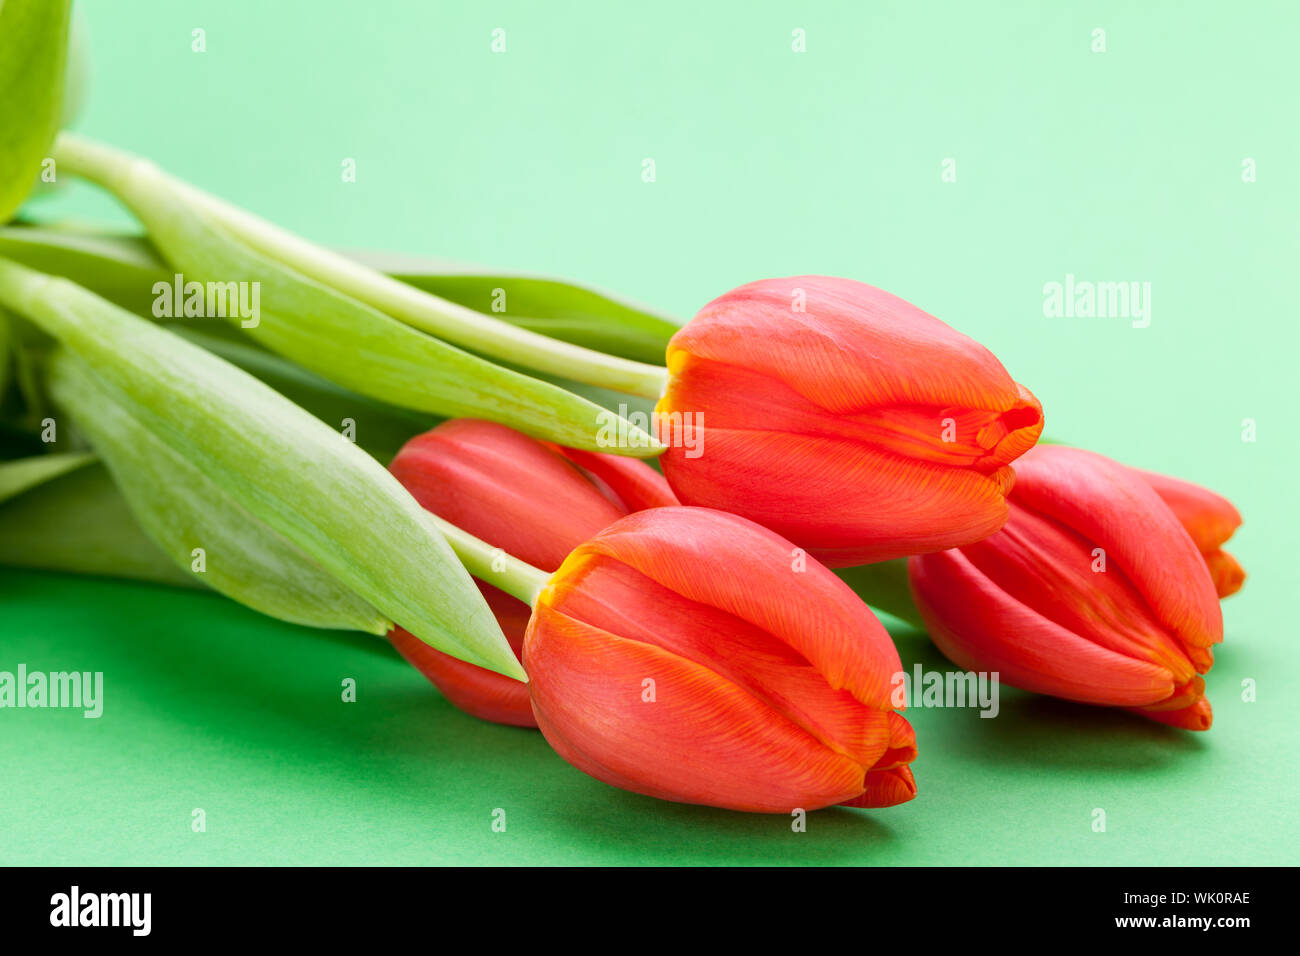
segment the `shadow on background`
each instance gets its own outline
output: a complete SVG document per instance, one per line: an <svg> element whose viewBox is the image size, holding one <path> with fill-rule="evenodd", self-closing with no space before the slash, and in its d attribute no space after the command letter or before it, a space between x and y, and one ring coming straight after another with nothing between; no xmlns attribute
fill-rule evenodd
<svg viewBox="0 0 1300 956"><path fill-rule="evenodd" d="M1145 773L1198 755L1207 746L1198 734L1166 726L1127 711L1081 704L1014 691L1004 691L999 717L964 723L957 731L961 743L977 755L992 762L1029 766L1057 767Z"/></svg>
<svg viewBox="0 0 1300 956"><path fill-rule="evenodd" d="M1172 728L1126 710L1081 704L1027 692L1001 684L999 688L999 709L996 718L983 718L971 710L908 709L908 716L928 738L967 757L1008 766L1070 768L1147 773L1203 752L1206 742L1196 733ZM925 672L957 670L920 631L900 630L894 634L904 668L909 674L917 663Z"/></svg>
<svg viewBox="0 0 1300 956"><path fill-rule="evenodd" d="M103 669L107 688L104 725L118 740L99 739L94 746L130 745L172 777L189 774L201 785L225 787L225 774L242 777L242 799L288 806L309 799L332 821L349 812L373 815L382 833L405 833L417 853L435 855L437 847L487 862L508 862L545 844L546 857L560 863L626 859L630 855L657 862L757 863L863 861L895 858L912 819L908 807L880 812L833 808L809 814L806 833L793 833L789 816L745 814L665 802L611 788L565 764L535 731L491 725L458 712L381 638L356 633L319 631L275 622L215 596L136 584L17 573L0 575L0 592L44 592L31 617L14 621L17 654L30 665ZM997 718L981 719L976 711L911 707L907 713L922 741L923 789L937 797L960 785L964 775L1064 771L1137 776L1187 763L1207 746L1201 738L1123 711L1075 704L1002 687ZM893 628L903 668L942 672L954 669L921 632ZM495 807L509 808L510 838L475 844ZM343 681L356 681L356 703L342 702Z"/></svg>
<svg viewBox="0 0 1300 956"><path fill-rule="evenodd" d="M493 807L508 807L511 838L548 840L548 849L579 863L643 853L656 861L760 863L844 861L896 843L893 831L869 811L836 807L809 814L805 832L793 832L789 815L749 814L671 803L622 791L588 777L559 759L538 731L488 724L457 711L382 639L357 633L320 631L275 622L218 597L146 585L26 574L17 586L78 593L77 605L62 604L61 645L24 651L34 666L52 666L64 660L104 671L108 692L104 727L174 775L214 772L203 764L215 751L226 773L240 774L245 799L293 802L307 787L354 806L376 808L386 822L432 850L436 840L462 841L487 830ZM484 861L507 860L522 847L490 841ZM356 703L342 702L342 681L356 681Z"/></svg>

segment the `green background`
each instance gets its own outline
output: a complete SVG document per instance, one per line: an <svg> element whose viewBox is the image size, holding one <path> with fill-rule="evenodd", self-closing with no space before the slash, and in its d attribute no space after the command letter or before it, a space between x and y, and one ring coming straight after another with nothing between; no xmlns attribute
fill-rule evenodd
<svg viewBox="0 0 1300 956"><path fill-rule="evenodd" d="M383 643L357 635L323 634L273 622L212 595L40 573L0 571L0 668L103 670L106 714L96 721L70 711L0 710L0 861L7 863L1297 863L1297 638L1290 620L1296 593L1296 264L1300 257L1295 4L1000 3L997 11L920 3L601 3L85 2L93 80L78 129L149 156L176 173L324 244L434 255L580 279L685 317L726 288L764 276L816 272L857 277L903 296L987 344L1044 403L1050 435L1212 486L1237 501L1247 521L1231 546L1251 575L1243 593L1226 602L1226 640L1207 679L1216 725L1197 736L1118 714L1004 690L1001 717L984 721L972 710L909 710L919 741L917 800L885 811L825 810L792 834L789 820L662 803L610 789L560 762L536 733L485 725L458 713ZM1043 286L1070 273L1083 280L1151 282L1152 323L1043 317ZM69 188L39 212L126 223L126 216L90 188ZM922 636L897 631L904 664L944 665ZM356 678L359 701L341 703L340 681ZM207 52L190 52L193 28L206 29ZM343 158L356 159L357 182L340 181ZM190 832L193 808L206 810L207 832ZM491 30L506 30L506 53L491 53ZM956 159L957 182L940 181L943 159ZM792 29L806 30L807 52L791 52ZM1107 811L1107 833L1092 832L1093 808ZM1256 160L1258 181L1242 182L1243 158ZM1106 29L1106 53L1091 52L1095 27ZM493 809L506 810L507 832L491 831ZM657 181L642 182L642 159L655 159ZM1257 702L1240 700L1244 679L1257 682ZM1242 441L1242 419L1256 421L1257 441Z"/></svg>

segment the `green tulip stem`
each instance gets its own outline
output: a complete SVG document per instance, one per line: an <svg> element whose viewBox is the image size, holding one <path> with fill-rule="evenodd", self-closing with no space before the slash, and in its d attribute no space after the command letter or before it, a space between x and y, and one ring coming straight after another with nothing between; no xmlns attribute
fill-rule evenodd
<svg viewBox="0 0 1300 956"><path fill-rule="evenodd" d="M430 515L467 571L478 580L497 587L531 607L550 578L549 574L508 554L435 515Z"/></svg>
<svg viewBox="0 0 1300 956"><path fill-rule="evenodd" d="M148 189L151 183L168 182L250 247L308 277L386 313L412 327L479 354L531 370L632 395L658 400L666 388L667 371L664 367L612 356L527 330L417 289L346 257L323 248L168 175L152 163L122 151L65 132L56 139L53 155L57 169L90 180L118 195Z"/></svg>

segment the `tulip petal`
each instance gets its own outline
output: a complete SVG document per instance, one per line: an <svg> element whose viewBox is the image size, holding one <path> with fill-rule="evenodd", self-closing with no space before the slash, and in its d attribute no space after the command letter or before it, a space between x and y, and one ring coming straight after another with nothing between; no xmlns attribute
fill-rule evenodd
<svg viewBox="0 0 1300 956"><path fill-rule="evenodd" d="M1230 539L1242 522L1239 512L1227 499L1199 485L1159 473L1129 468L1152 487L1173 512L1201 551L1210 571L1219 599L1235 593L1243 586L1246 574L1234 557L1220 548Z"/></svg>
<svg viewBox="0 0 1300 956"><path fill-rule="evenodd" d="M993 583L1039 614L1075 634L1119 654L1156 663L1170 671L1175 682L1186 682L1197 670L1184 645L1157 620L1122 568L1108 562L1101 564L1092 544L1061 523L1016 504L1013 498L1010 520L998 534L960 549L967 560Z"/></svg>
<svg viewBox="0 0 1300 956"><path fill-rule="evenodd" d="M1190 704L1176 710L1158 710L1147 708L1136 708L1134 712L1158 722L1183 729L1195 731L1204 731L1210 729L1213 721L1212 709L1209 700L1202 696Z"/></svg>
<svg viewBox="0 0 1300 956"><path fill-rule="evenodd" d="M1204 557L1213 579L1218 596L1222 598L1232 595L1242 588L1246 575L1245 571L1231 554L1222 550L1215 550L1205 554Z"/></svg>
<svg viewBox="0 0 1300 956"><path fill-rule="evenodd" d="M1033 445L1042 429L1041 407L1029 392L1020 389L1022 403L1007 411L903 403L850 413L831 413L784 384L748 370L683 354L665 397L658 405L660 440L670 448L660 459L666 476L681 499L742 514L798 542L810 544L810 551L829 566L847 566L956 546L990 535L1006 519L1004 496L1014 477L1005 464ZM662 423L671 414L678 413L692 443L684 443Z"/></svg>
<svg viewBox="0 0 1300 956"><path fill-rule="evenodd" d="M630 458L564 449L483 420L451 420L405 444L390 469L423 506L471 534L544 570L554 571L570 550L630 509L676 504L665 479L644 462ZM526 687L519 681L504 679L408 640L400 629L389 636L397 649L460 709L489 721L536 727ZM532 608L492 586L479 585L517 657Z"/></svg>
<svg viewBox="0 0 1300 956"><path fill-rule="evenodd" d="M680 504L664 476L639 459L631 457L597 453L568 448L563 448L560 453L591 476L602 482L614 494L626 513L658 507L674 506Z"/></svg>
<svg viewBox="0 0 1300 956"><path fill-rule="evenodd" d="M854 799L842 802L843 806L862 808L884 808L901 804L909 801L915 797L917 790L911 769L907 766L900 766L886 770L869 772L865 777L863 793Z"/></svg>
<svg viewBox="0 0 1300 956"><path fill-rule="evenodd" d="M536 727L526 683L460 660L436 650L399 627L389 633L389 640L404 658L431 682L457 708L471 715L491 722L524 727ZM522 655L522 643L531 614L529 606L494 587L478 581L479 587L517 658Z"/></svg>
<svg viewBox="0 0 1300 956"><path fill-rule="evenodd" d="M1006 466L1036 442L1044 426L1041 406L1029 391L1016 383L988 350L901 299L862 283L828 277L801 276L750 283L713 301L672 338L668 350L669 383L656 408L664 473L681 501L741 513L804 546L829 566L846 566L957 546L990 534L1006 519L1003 497L1013 477ZM664 419L678 419L696 443L688 448L676 440L678 425L665 429Z"/></svg>
<svg viewBox="0 0 1300 956"><path fill-rule="evenodd" d="M763 280L742 286L707 304L670 342L668 352L670 372L680 352L751 370L786 384L820 406L838 414L903 403L1010 411L1022 404L1021 389L989 350L908 302L878 288L846 279L818 275Z"/></svg>
<svg viewBox="0 0 1300 956"><path fill-rule="evenodd" d="M856 761L832 750L740 688L702 667L654 645L626 639L572 619L539 601L524 644L532 678L529 684L540 729L559 754L579 769L616 786L655 797L749 811L787 813L797 808L810 810L842 802L863 793L864 770Z"/></svg>
<svg viewBox="0 0 1300 956"><path fill-rule="evenodd" d="M721 679L739 686L816 738L822 744L855 759L863 768L878 763L890 742L892 713L865 706L845 690L832 690L820 673L790 646L757 627L726 612L682 597L633 569L601 555L591 554L566 565L564 579L548 598L548 605L573 619L632 640L653 644L711 671ZM654 615L645 615L643 608L652 606Z"/></svg>
<svg viewBox="0 0 1300 956"><path fill-rule="evenodd" d="M982 573L961 551L952 550L910 559L909 575L914 597L935 645L959 667L980 672L998 672L1002 681L1021 688L1081 702L1125 706L1150 705L1170 698L1176 685L1168 669L1100 647L1053 622L1014 598Z"/></svg>
<svg viewBox="0 0 1300 956"><path fill-rule="evenodd" d="M891 711L890 680L902 668L896 649L882 625L849 587L821 564L803 559L788 541L744 518L711 509L681 507L643 511L626 517L576 549L565 564L599 553L629 566L669 590L698 603L727 612L785 642L816 668L833 689L847 689L858 700L879 710ZM733 541L725 565L719 562L715 543L720 539ZM564 580L564 565L554 580Z"/></svg>
<svg viewBox="0 0 1300 956"><path fill-rule="evenodd" d="M1091 452L1059 445L1043 445L1030 450L1015 465L1017 480L1010 499L1067 526L1106 551L1107 563L1121 568L1163 624L1190 646L1207 647L1222 640L1223 620L1215 589L1202 555L1170 509L1150 486L1122 465Z"/></svg>
<svg viewBox="0 0 1300 956"><path fill-rule="evenodd" d="M811 543L809 553L830 567L850 566L958 546L996 532L1008 517L1004 491L1011 477L1008 469L989 475L965 468L943 468L893 456L858 443L837 439L752 431L735 431L709 427L702 457L691 460L682 447L671 447L661 458L664 471L682 501L706 501L718 509L739 513L789 539Z"/></svg>
<svg viewBox="0 0 1300 956"><path fill-rule="evenodd" d="M858 442L880 452L942 466L972 468L987 473L1005 465L1033 445L1042 429L1042 409L1034 396L1018 384L1020 401L1009 409L925 404L910 397L853 411L831 411L783 382L744 368L681 353L660 407L659 431L664 432L663 409L678 409L681 426L695 425L706 430L716 425L732 431L769 431ZM669 418L666 423L675 428L679 421Z"/></svg>
<svg viewBox="0 0 1300 956"><path fill-rule="evenodd" d="M623 511L602 496L577 467L536 440L498 424L461 418L446 423L411 440L396 456L389 469L423 507L464 530L543 570L555 570L574 545L621 517Z"/></svg>
<svg viewBox="0 0 1300 956"><path fill-rule="evenodd" d="M458 709L474 717L495 723L524 727L537 727L532 711L527 685L520 681L499 675L439 652L398 627L389 635L390 641L403 657L427 679Z"/></svg>
<svg viewBox="0 0 1300 956"><path fill-rule="evenodd" d="M1226 498L1196 484L1166 475L1134 468L1129 468L1148 484L1169 507L1203 553L1213 552L1230 539L1242 522L1241 514Z"/></svg>
<svg viewBox="0 0 1300 956"><path fill-rule="evenodd" d="M889 730L889 742L886 750L872 767L871 771L883 771L910 764L916 759L917 751L915 731L907 720L900 714L892 712L887 715Z"/></svg>

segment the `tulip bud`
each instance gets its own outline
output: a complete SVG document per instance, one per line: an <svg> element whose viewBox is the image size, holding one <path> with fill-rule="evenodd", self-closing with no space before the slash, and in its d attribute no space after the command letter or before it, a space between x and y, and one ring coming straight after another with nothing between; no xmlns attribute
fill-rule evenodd
<svg viewBox="0 0 1300 956"><path fill-rule="evenodd" d="M796 543L833 568L960 546L997 532L1007 518L1006 494L1014 477L1008 465L1036 443L1044 425L1041 405L1028 390L1015 382L990 351L902 299L862 283L838 278L802 276L753 282L715 299L673 337L667 350L669 383L655 410L661 441L671 447L661 458L664 474L683 503L726 510L752 519Z"/></svg>
<svg viewBox="0 0 1300 956"><path fill-rule="evenodd" d="M1213 717L1201 677L1213 664L1212 645L1223 640L1223 623L1213 581L1200 551L1171 509L1137 472L1092 452L1056 445L1036 446L1016 463L1016 482L1009 498L1011 516L1002 530L987 539L952 550L912 558L908 566L913 596L934 642L945 655L963 668L997 672L1010 685L1081 702L1132 708L1153 719L1186 729L1207 730Z"/></svg>
<svg viewBox="0 0 1300 956"><path fill-rule="evenodd" d="M1205 488L1183 480L1157 473L1133 469L1151 486L1174 513L1201 552L1213 578L1217 593L1220 598L1236 593L1244 584L1245 572L1232 555L1222 550L1222 545L1228 541L1242 523L1241 515L1227 499Z"/></svg>
<svg viewBox="0 0 1300 956"><path fill-rule="evenodd" d="M902 670L896 650L881 624L849 588L816 560L792 565L793 545L766 529L737 516L707 509L678 507L643 511L619 520L571 552L540 594L523 645L536 721L554 749L574 766L611 785L660 798L740 810L785 813L837 804L878 808L904 802L916 794L910 767L916 745L911 727L891 706L891 680Z"/></svg>
<svg viewBox="0 0 1300 956"><path fill-rule="evenodd" d="M467 419L450 420L406 443L389 469L423 507L509 554L546 571L554 571L573 548L630 511L677 503L663 478L644 462L629 458L563 449L534 439L499 424ZM486 721L535 727L526 684L468 663L434 649L398 627L389 634L394 646L459 708ZM517 657L520 653L531 607L495 587L479 581L479 587Z"/></svg>

